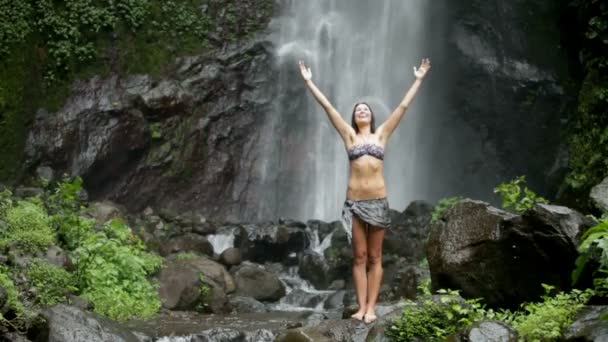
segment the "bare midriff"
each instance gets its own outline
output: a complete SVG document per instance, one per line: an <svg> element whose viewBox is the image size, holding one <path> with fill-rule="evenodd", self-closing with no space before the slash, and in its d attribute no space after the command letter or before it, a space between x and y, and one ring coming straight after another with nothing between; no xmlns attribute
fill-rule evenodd
<svg viewBox="0 0 608 342"><path fill-rule="evenodd" d="M383 173L383 161L372 156L365 155L350 162L350 173L347 192L347 199L354 200L360 200L386 197L386 192Z"/></svg>

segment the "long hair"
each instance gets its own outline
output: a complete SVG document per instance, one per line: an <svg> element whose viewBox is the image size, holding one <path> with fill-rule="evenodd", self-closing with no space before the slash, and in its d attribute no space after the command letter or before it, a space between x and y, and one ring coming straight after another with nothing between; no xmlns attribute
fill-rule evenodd
<svg viewBox="0 0 608 342"><path fill-rule="evenodd" d="M375 133L375 116L371 107L368 103L364 102L359 102L354 105L351 117L351 124L354 129L356 133L359 133L359 129L355 121L355 115L356 107L361 104L365 104L369 109L371 114L370 131L371 133Z"/></svg>

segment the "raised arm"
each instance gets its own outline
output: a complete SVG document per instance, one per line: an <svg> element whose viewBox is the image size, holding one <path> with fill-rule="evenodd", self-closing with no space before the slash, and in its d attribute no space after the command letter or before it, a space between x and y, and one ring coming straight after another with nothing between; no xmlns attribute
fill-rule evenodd
<svg viewBox="0 0 608 342"><path fill-rule="evenodd" d="M301 75L304 80L307 87L313 95L316 100L324 109L331 122L342 138L345 143L351 142L356 133L352 127L348 124L331 104L321 91L315 85L312 80L312 74L310 68L307 68L301 60L299 63Z"/></svg>
<svg viewBox="0 0 608 342"><path fill-rule="evenodd" d="M399 123L415 96L427 72L431 67L429 59L423 59L419 68L414 67L414 72L416 79L412 85L406 93L404 97L398 106L387 119L387 120L378 127L378 131L381 141L386 142Z"/></svg>

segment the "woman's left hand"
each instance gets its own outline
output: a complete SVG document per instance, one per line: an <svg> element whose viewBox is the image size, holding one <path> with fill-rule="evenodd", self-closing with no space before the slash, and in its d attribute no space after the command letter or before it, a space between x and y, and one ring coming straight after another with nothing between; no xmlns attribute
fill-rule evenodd
<svg viewBox="0 0 608 342"><path fill-rule="evenodd" d="M419 68L414 67L414 73L417 79L421 79L425 77L426 74L431 67L430 60L427 58L423 59L422 59L421 63L419 67Z"/></svg>

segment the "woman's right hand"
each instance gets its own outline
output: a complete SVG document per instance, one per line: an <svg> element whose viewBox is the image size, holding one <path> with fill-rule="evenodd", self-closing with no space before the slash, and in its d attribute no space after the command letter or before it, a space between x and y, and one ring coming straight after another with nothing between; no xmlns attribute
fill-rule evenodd
<svg viewBox="0 0 608 342"><path fill-rule="evenodd" d="M309 67L307 68L303 61L299 61L299 65L301 74L303 79L306 81L308 81L312 79L312 75L311 70Z"/></svg>

